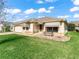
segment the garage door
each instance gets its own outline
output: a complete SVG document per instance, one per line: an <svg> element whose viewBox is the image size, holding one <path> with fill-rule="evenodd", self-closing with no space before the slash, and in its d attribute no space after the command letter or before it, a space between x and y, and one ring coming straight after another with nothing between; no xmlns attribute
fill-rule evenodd
<svg viewBox="0 0 79 59"><path fill-rule="evenodd" d="M15 32L22 32L23 30L21 26L17 26L16 28L15 26Z"/></svg>

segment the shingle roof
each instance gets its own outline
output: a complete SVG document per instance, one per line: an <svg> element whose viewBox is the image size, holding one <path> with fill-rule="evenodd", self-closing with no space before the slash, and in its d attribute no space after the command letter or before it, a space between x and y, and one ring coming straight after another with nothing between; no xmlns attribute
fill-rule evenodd
<svg viewBox="0 0 79 59"><path fill-rule="evenodd" d="M66 21L64 19L58 18L52 18L48 17L44 17L42 18L34 19L27 21L30 22L43 22L41 23L46 22L58 21Z"/></svg>
<svg viewBox="0 0 79 59"><path fill-rule="evenodd" d="M65 22L65 20L60 18L55 18L47 17L43 17L43 18L31 19L25 20L14 24L19 24L29 22L34 22L41 23L50 22L57 21L61 21Z"/></svg>

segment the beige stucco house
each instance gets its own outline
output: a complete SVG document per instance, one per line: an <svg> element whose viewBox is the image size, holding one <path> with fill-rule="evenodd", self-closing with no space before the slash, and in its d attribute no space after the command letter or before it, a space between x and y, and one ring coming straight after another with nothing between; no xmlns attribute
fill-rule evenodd
<svg viewBox="0 0 79 59"><path fill-rule="evenodd" d="M50 32L63 34L67 32L67 23L64 19L56 18L45 17L41 18L28 20L18 23L17 22L14 26L14 32L19 32L30 33L34 34L33 33L46 32Z"/></svg>
<svg viewBox="0 0 79 59"><path fill-rule="evenodd" d="M75 30L78 30L79 32L79 21L75 21L71 23L75 25Z"/></svg>

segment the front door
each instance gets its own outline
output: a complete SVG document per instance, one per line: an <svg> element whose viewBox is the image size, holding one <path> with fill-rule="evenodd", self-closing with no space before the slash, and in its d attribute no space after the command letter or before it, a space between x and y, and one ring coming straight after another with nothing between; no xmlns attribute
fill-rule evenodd
<svg viewBox="0 0 79 59"><path fill-rule="evenodd" d="M39 26L39 30L42 31L43 29L43 25L41 23Z"/></svg>

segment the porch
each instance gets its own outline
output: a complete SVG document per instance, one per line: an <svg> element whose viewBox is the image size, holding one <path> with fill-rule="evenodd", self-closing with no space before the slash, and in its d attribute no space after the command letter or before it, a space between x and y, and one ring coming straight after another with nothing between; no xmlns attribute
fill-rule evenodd
<svg viewBox="0 0 79 59"><path fill-rule="evenodd" d="M66 41L70 40L70 37L66 36L64 33L60 33L60 27L61 29L60 24L61 23L46 23L44 24L39 24L38 27L39 32L33 34L33 36L41 38L53 40L58 41Z"/></svg>
<svg viewBox="0 0 79 59"><path fill-rule="evenodd" d="M40 33L36 33L32 35L32 36L41 38L42 40L42 38L51 40L58 41L63 41L63 42L71 40L70 39L70 37L59 33L54 33L50 32L50 35L48 32L46 36L46 34L43 33L45 32L38 32Z"/></svg>
<svg viewBox="0 0 79 59"><path fill-rule="evenodd" d="M45 32L50 33L54 33L52 32L58 33L59 31L59 29L60 23L45 23L43 24L39 24L35 27L37 27L36 30L37 28L39 32L43 31L45 34Z"/></svg>

